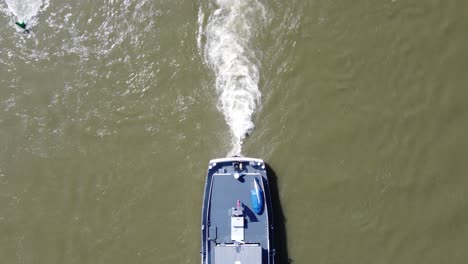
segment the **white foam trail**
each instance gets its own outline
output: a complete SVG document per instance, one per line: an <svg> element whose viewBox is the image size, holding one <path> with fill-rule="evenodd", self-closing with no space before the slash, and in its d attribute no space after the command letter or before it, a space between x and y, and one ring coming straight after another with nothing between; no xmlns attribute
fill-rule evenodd
<svg viewBox="0 0 468 264"><path fill-rule="evenodd" d="M214 71L216 78L216 90L219 96L219 102L218 107L223 114L232 134L232 149L228 155L241 154L242 143L245 138L254 128L252 118L261 100L261 94L258 88L259 76L259 63L251 40L267 22L267 13L263 5L258 0L217 0L218 9L210 15L205 31L206 44L204 50L205 61ZM199 23L204 20L200 17L203 13L199 12Z"/></svg>
<svg viewBox="0 0 468 264"><path fill-rule="evenodd" d="M19 21L30 21L34 17L42 10L46 8L49 4L49 0L5 0L8 10L15 16L16 16Z"/></svg>
<svg viewBox="0 0 468 264"><path fill-rule="evenodd" d="M202 50L202 44L203 28L204 14L201 7L199 8L198 17L198 23L199 27L197 35L197 45L199 50Z"/></svg>

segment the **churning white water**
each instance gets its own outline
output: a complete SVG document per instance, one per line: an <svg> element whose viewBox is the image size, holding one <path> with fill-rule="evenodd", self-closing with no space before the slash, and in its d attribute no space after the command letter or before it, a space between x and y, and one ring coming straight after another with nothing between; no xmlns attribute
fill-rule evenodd
<svg viewBox="0 0 468 264"><path fill-rule="evenodd" d="M259 79L259 64L258 57L255 52L255 46L252 42L253 37L263 28L268 21L266 9L259 1L253 0L249 1L243 0L216 0L217 8L209 17L204 32L206 42L203 51L206 63L211 67L215 74L216 82L216 90L219 96L218 108L224 115L226 121L230 128L232 136L232 148L229 155L241 154L242 143L245 138L254 128L253 115L261 101L261 94L258 87ZM199 24L203 21L204 12L199 12Z"/></svg>
<svg viewBox="0 0 468 264"><path fill-rule="evenodd" d="M5 0L8 11L12 13L19 21L30 21L34 17L42 10L46 8L49 4L49 0Z"/></svg>

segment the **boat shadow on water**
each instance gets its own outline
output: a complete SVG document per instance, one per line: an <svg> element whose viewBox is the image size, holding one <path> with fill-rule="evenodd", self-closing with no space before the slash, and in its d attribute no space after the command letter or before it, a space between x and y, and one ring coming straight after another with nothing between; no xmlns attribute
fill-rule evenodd
<svg viewBox="0 0 468 264"><path fill-rule="evenodd" d="M293 263L293 259L289 258L288 251L287 240L286 225L286 218L283 212L279 195L279 191L277 182L278 178L275 172L269 164L265 163L267 172L272 203L273 210L274 228L274 244L276 251L276 263L283 264Z"/></svg>

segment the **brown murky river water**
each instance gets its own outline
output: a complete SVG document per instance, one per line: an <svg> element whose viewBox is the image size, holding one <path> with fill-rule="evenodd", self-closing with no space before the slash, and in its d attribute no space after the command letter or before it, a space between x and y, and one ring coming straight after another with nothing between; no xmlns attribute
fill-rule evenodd
<svg viewBox="0 0 468 264"><path fill-rule="evenodd" d="M275 172L280 203L276 209L284 215L278 251L280 263L337 263L462 264L468 260L468 73L468 2L459 0L448 1L362 0L355 1L307 0L240 0L152 1L106 0L98 1L2 0L0 8L0 262L24 264L77 263L199 263L201 201L208 159L239 153L264 159ZM31 33L25 34L13 23L25 19Z"/></svg>

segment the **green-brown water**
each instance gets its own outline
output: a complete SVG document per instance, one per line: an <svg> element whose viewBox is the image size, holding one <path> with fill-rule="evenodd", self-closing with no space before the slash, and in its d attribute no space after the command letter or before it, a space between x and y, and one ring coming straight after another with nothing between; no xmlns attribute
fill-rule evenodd
<svg viewBox="0 0 468 264"><path fill-rule="evenodd" d="M296 263L461 263L468 259L468 104L468 37L465 27L468 23L468 4L464 1L366 1L230 0L170 1L70 1L8 0L0 2L0 263L199 263L201 199L208 159L240 151L243 155L264 158L276 172L287 237L287 256ZM15 16L29 21L32 33L24 34L14 27Z"/></svg>

